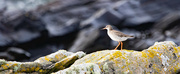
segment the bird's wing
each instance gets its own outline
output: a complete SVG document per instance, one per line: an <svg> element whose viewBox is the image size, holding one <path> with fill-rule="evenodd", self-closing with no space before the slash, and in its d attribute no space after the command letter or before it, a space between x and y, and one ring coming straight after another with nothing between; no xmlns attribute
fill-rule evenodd
<svg viewBox="0 0 180 74"><path fill-rule="evenodd" d="M114 34L118 35L120 37L135 37L133 36L127 35L119 31L115 30L113 30L114 32Z"/></svg>

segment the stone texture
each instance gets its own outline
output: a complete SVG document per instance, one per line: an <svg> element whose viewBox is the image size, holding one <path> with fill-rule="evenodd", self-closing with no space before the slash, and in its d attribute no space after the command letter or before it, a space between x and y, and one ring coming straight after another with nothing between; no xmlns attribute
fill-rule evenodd
<svg viewBox="0 0 180 74"><path fill-rule="evenodd" d="M41 73L41 74L45 73L49 73L63 69L67 68L68 67L73 63L74 63L74 61L84 56L86 54L82 52L79 52L75 53L64 51L66 50L60 50L56 52L46 56L42 57L41 57L33 62L22 62L10 61L6 61L2 59L0 59L0 72L1 74L14 73L39 73L37 74Z"/></svg>
<svg viewBox="0 0 180 74"><path fill-rule="evenodd" d="M165 41L163 42L157 42L152 46L142 51L125 50L125 49L121 51L122 50L107 50L99 51L89 54L78 60L72 65L69 68L56 72L56 74L79 74L121 74L119 73L126 74L133 74L131 73L138 74L150 73L157 74L172 74L180 72L180 47L179 47L173 42L169 41Z"/></svg>
<svg viewBox="0 0 180 74"><path fill-rule="evenodd" d="M0 72L1 74L14 73L30 73L35 74L33 73L40 74L48 73L59 74L117 74L121 73L130 74L134 73L137 74L151 73L156 74L172 74L179 73L180 71L180 47L175 44L174 42L170 41L166 41L162 42L157 42L152 46L142 51L136 51L123 49L122 51L120 50L106 50L94 52L86 55L85 53L80 51L76 53L68 52L64 50L60 50L56 52L46 56L40 58L32 62L24 62L8 61L1 59L0 60Z"/></svg>

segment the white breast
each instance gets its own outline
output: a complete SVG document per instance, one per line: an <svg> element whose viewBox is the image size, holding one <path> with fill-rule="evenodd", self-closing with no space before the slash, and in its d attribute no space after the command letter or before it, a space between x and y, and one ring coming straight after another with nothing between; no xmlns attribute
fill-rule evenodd
<svg viewBox="0 0 180 74"><path fill-rule="evenodd" d="M117 41L124 41L128 39L127 37L120 37L114 34L115 33L110 33L108 30L107 34L108 32L108 35L112 40Z"/></svg>

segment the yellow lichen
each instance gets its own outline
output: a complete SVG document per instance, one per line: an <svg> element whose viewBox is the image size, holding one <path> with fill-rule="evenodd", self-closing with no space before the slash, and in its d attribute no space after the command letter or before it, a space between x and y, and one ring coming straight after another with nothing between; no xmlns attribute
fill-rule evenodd
<svg viewBox="0 0 180 74"><path fill-rule="evenodd" d="M154 54L157 53L157 52L153 50L148 50L149 53L147 53L148 56L152 58L156 55Z"/></svg>
<svg viewBox="0 0 180 74"><path fill-rule="evenodd" d="M54 56L56 57L54 58L59 59L59 56L57 55Z"/></svg>
<svg viewBox="0 0 180 74"><path fill-rule="evenodd" d="M24 68L23 67L21 71L24 72L27 70Z"/></svg>
<svg viewBox="0 0 180 74"><path fill-rule="evenodd" d="M46 56L43 58L48 61L50 61L50 59Z"/></svg>
<svg viewBox="0 0 180 74"><path fill-rule="evenodd" d="M0 65L4 68L2 69L6 69L9 68L5 65Z"/></svg>
<svg viewBox="0 0 180 74"><path fill-rule="evenodd" d="M153 64L152 66L154 70L155 68L155 71L160 72L161 71L156 64Z"/></svg>
<svg viewBox="0 0 180 74"><path fill-rule="evenodd" d="M141 51L142 57L147 58L147 52L146 54L143 50L142 53Z"/></svg>
<svg viewBox="0 0 180 74"><path fill-rule="evenodd" d="M42 68L40 71L39 69L39 72L43 72Z"/></svg>
<svg viewBox="0 0 180 74"><path fill-rule="evenodd" d="M37 67L36 66L35 71L37 71L41 68Z"/></svg>
<svg viewBox="0 0 180 74"><path fill-rule="evenodd" d="M180 63L177 63L175 67L172 68L174 68L174 72L177 72L178 71L180 67Z"/></svg>
<svg viewBox="0 0 180 74"><path fill-rule="evenodd" d="M28 68L26 68L26 71L29 72L31 70Z"/></svg>
<svg viewBox="0 0 180 74"><path fill-rule="evenodd" d="M34 71L35 69L35 67L33 67L32 66L31 71Z"/></svg>
<svg viewBox="0 0 180 74"><path fill-rule="evenodd" d="M174 53L178 53L178 49L180 48L174 47L173 46L174 52Z"/></svg>
<svg viewBox="0 0 180 74"><path fill-rule="evenodd" d="M114 51L116 52L112 54L112 57L117 58L122 56L122 52L118 51Z"/></svg>
<svg viewBox="0 0 180 74"><path fill-rule="evenodd" d="M6 66L11 66L8 64L6 64Z"/></svg>
<svg viewBox="0 0 180 74"><path fill-rule="evenodd" d="M122 69L126 67L124 66L121 67Z"/></svg>

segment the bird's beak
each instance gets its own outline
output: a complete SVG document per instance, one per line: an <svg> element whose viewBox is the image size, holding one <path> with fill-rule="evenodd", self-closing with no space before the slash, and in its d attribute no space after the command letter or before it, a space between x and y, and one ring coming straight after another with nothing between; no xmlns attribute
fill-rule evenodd
<svg viewBox="0 0 180 74"><path fill-rule="evenodd" d="M103 30L107 28L105 28L100 29Z"/></svg>

